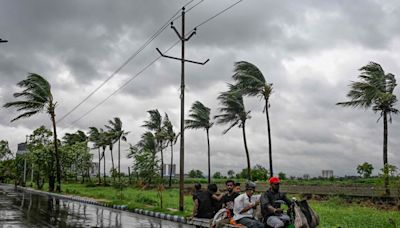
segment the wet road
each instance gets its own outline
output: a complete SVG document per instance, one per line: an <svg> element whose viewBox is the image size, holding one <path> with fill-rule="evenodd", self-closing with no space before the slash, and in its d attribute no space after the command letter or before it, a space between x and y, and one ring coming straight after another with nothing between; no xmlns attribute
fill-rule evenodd
<svg viewBox="0 0 400 228"><path fill-rule="evenodd" d="M8 186L0 185L0 228L29 227L117 227L150 228L188 228L192 226L167 221L132 213L112 209L78 202L55 198L50 196L40 195L32 193L17 191L12 187Z"/></svg>

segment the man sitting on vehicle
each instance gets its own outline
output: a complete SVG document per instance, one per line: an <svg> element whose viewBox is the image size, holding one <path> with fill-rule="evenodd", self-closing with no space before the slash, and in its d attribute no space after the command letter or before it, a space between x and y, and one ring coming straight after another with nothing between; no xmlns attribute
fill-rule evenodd
<svg viewBox="0 0 400 228"><path fill-rule="evenodd" d="M195 217L197 213L198 205L199 207L198 200L198 196L202 191L201 187L202 187L200 183L196 183L194 186L195 190L192 195L192 197L194 205L192 216L193 217Z"/></svg>
<svg viewBox="0 0 400 228"><path fill-rule="evenodd" d="M201 218L213 218L216 212L216 203L212 196L218 191L216 184L209 184L207 188L207 191L203 191L198 194L197 195L197 205L195 205L195 213L194 217Z"/></svg>
<svg viewBox="0 0 400 228"><path fill-rule="evenodd" d="M286 196L286 194L279 191L280 184L281 180L277 177L272 177L269 179L270 187L267 191L262 194L260 199L261 205L261 210L264 220L268 226L276 228L280 227L284 227L285 223L289 222L290 218L288 215L284 214L282 209L280 208L281 204L276 202L279 200L284 201L288 206L292 203Z"/></svg>
<svg viewBox="0 0 400 228"><path fill-rule="evenodd" d="M259 202L258 197L253 195L256 187L256 184L253 182L247 182L245 187L246 191L242 194L235 198L234 203L234 210L233 208L234 215L233 219L238 223L244 225L249 228L264 228L264 224L261 222L255 219L253 215L254 214L254 210L259 204Z"/></svg>
<svg viewBox="0 0 400 228"><path fill-rule="evenodd" d="M214 217L215 224L216 224L215 228L219 228L223 226L225 224L229 224L231 217L232 219L233 213L233 207L235 198L240 195L240 194L234 191L235 183L233 180L228 180L225 182L226 186L226 190L227 190L223 195L222 193L218 199L219 200L221 200L223 208L224 209L226 209L220 212L222 212L224 216L216 218ZM217 215L215 216L218 216L218 212Z"/></svg>

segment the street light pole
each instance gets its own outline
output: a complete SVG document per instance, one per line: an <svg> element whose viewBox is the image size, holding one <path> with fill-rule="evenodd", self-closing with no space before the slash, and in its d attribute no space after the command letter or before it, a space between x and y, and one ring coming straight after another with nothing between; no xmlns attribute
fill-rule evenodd
<svg viewBox="0 0 400 228"><path fill-rule="evenodd" d="M8 41L9 40L4 40L0 38L0 43L7 43Z"/></svg>

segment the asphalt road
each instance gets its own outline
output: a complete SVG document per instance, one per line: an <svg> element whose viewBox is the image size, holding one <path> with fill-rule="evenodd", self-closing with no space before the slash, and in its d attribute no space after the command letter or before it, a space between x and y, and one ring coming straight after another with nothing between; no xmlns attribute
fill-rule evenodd
<svg viewBox="0 0 400 228"><path fill-rule="evenodd" d="M141 215L83 203L55 198L50 196L40 195L32 193L17 191L11 186L0 185L0 228L29 227L29 228L40 227L121 227L144 228L188 228L193 226L181 224Z"/></svg>

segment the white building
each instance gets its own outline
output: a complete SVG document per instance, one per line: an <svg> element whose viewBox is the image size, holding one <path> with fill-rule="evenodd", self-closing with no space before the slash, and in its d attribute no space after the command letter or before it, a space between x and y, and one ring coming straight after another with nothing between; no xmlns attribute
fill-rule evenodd
<svg viewBox="0 0 400 228"><path fill-rule="evenodd" d="M169 176L175 177L176 175L176 165L174 164L172 164L172 173L171 170L171 164L164 164L163 169L163 177L171 177Z"/></svg>
<svg viewBox="0 0 400 228"><path fill-rule="evenodd" d="M329 178L333 177L333 170L322 170L322 178Z"/></svg>

